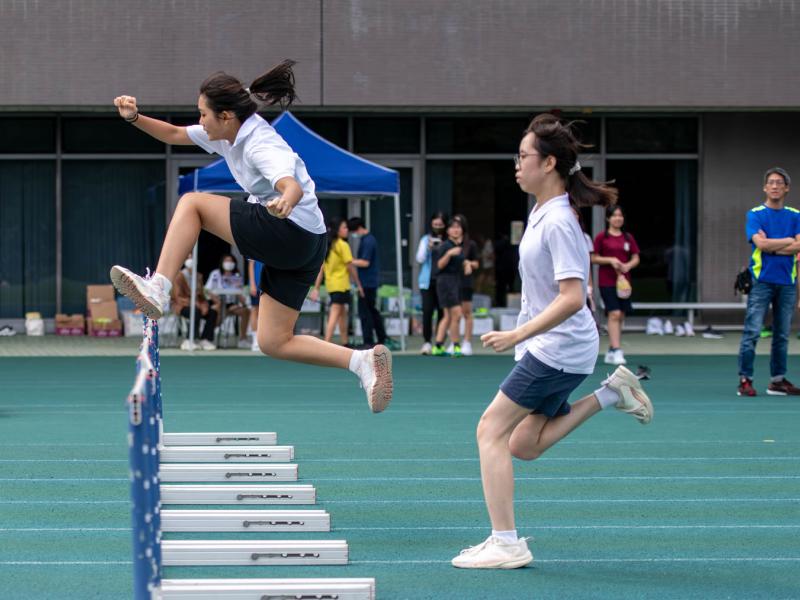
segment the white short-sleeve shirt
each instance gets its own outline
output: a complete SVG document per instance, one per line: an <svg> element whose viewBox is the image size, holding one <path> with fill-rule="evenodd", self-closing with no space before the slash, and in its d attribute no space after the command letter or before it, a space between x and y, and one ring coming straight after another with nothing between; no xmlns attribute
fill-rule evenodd
<svg viewBox="0 0 800 600"><path fill-rule="evenodd" d="M522 281L521 311L518 320L519 327L541 312L554 301L559 293L559 281L572 278L582 279L585 297L590 265L583 234L570 206L567 194L554 198L537 207L529 216L527 227L520 244L520 256L519 269ZM528 339L517 345L515 359L519 360L528 352L548 366L568 373L589 374L593 372L599 349L599 338L596 326L588 307L584 305L579 311L560 324L550 330Z"/></svg>
<svg viewBox="0 0 800 600"><path fill-rule="evenodd" d="M326 225L315 194L315 186L307 171L303 161L269 123L255 113L242 123L233 144L225 140L211 140L201 125L192 125L186 128L190 139L208 152L218 154L224 158L235 180L250 195L248 202L265 204L270 200L281 195L273 187L281 178L289 176L297 180L304 194L287 219L312 233L326 233Z"/></svg>

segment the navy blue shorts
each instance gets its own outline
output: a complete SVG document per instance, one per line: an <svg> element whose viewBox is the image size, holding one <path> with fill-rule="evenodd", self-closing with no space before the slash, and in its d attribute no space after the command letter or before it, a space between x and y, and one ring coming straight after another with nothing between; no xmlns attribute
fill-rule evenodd
<svg viewBox="0 0 800 600"><path fill-rule="evenodd" d="M526 352L524 356L516 365L500 386L501 391L513 401L523 407L531 410L533 414L543 414L549 417L561 416L569 413L571 408L568 402L569 395L586 379L587 374L574 374L555 369L536 359L530 352Z"/></svg>

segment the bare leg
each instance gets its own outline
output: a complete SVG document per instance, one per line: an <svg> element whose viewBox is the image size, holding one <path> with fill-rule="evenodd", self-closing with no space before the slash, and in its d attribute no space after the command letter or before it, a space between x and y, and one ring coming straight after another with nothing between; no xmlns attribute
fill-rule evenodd
<svg viewBox="0 0 800 600"><path fill-rule="evenodd" d="M240 340L245 340L247 337L247 325L250 320L250 310L246 307L240 306L232 307L229 312L234 315L240 317Z"/></svg>
<svg viewBox="0 0 800 600"><path fill-rule="evenodd" d="M328 320L326 324L326 328L324 340L326 342L331 343L336 326L340 321L340 315L342 311L342 305L337 303L331 303L329 309Z"/></svg>
<svg viewBox="0 0 800 600"><path fill-rule="evenodd" d="M255 334L257 330L258 316L259 312L259 308L257 304L251 307L250 314L250 331Z"/></svg>
<svg viewBox="0 0 800 600"><path fill-rule="evenodd" d="M513 500L514 492L514 480L512 458L509 446L509 439L516 426L530 414L530 410L515 404L501 390L482 416L477 429L477 436L480 456L481 474L485 499L493 530L508 531L515 529Z"/></svg>
<svg viewBox="0 0 800 600"><path fill-rule="evenodd" d="M340 338L342 345L347 345L349 341L349 335L348 328L349 324L348 319L348 309L347 305L341 305L341 312L339 318L339 326Z"/></svg>
<svg viewBox="0 0 800 600"><path fill-rule="evenodd" d="M460 339L460 324L462 313L460 304L449 309L449 320L450 338L453 343L458 343Z"/></svg>
<svg viewBox="0 0 800 600"><path fill-rule="evenodd" d="M268 296L265 292L261 294L257 335L259 347L263 353L274 358L322 366L348 369L353 350L323 341L313 336L301 335L294 336L294 327L300 312L282 304Z"/></svg>
<svg viewBox="0 0 800 600"><path fill-rule="evenodd" d="M622 312L617 310L609 312L607 320L607 326L609 337L609 343L612 348L620 348L622 317Z"/></svg>
<svg viewBox="0 0 800 600"><path fill-rule="evenodd" d="M162 248L156 272L173 281L182 264L198 239L201 229L208 231L230 243L234 243L230 225L230 198L211 194L193 192L182 195L169 226Z"/></svg>
<svg viewBox="0 0 800 600"><path fill-rule="evenodd" d="M443 315L439 319L437 327L437 331L435 341L438 345L444 343L450 321L450 315L451 309L447 308L442 308Z"/></svg>
<svg viewBox="0 0 800 600"><path fill-rule="evenodd" d="M587 420L601 410L600 405L593 393L573 404L571 411L566 415L552 418L539 414L532 414L528 416L518 424L511 435L509 443L510 450L513 456L525 460L532 460L537 458L546 450L562 439Z"/></svg>
<svg viewBox="0 0 800 600"><path fill-rule="evenodd" d="M472 301L465 301L461 303L461 307L465 323L465 328L464 341L471 341L473 333L473 328L474 322L473 318Z"/></svg>

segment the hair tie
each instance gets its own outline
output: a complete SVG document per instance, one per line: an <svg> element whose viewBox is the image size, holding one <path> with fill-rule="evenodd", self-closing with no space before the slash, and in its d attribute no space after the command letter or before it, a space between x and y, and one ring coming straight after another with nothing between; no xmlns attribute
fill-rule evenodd
<svg viewBox="0 0 800 600"><path fill-rule="evenodd" d="M244 90L249 96L251 93L250 88L244 88Z"/></svg>
<svg viewBox="0 0 800 600"><path fill-rule="evenodd" d="M577 162L570 168L568 173L570 176L581 170L581 165L579 161L575 161Z"/></svg>

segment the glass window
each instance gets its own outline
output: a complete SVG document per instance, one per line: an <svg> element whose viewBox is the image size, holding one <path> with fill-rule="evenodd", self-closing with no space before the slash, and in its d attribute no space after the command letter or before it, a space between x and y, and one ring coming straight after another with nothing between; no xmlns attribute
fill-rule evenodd
<svg viewBox="0 0 800 600"><path fill-rule="evenodd" d="M0 161L0 318L23 318L27 311L37 311L47 318L54 316L56 301L56 267L55 184L55 161L37 160L33 161Z"/></svg>
<svg viewBox="0 0 800 600"><path fill-rule="evenodd" d="M522 135L530 121L527 117L507 118L485 117L487 118L426 118L426 153L495 153L512 154L517 152Z"/></svg>
<svg viewBox="0 0 800 600"><path fill-rule="evenodd" d="M348 149L348 122L347 117L298 116L298 119L310 129L328 141L344 149Z"/></svg>
<svg viewBox="0 0 800 600"><path fill-rule="evenodd" d="M62 149L64 153L110 153L114 154L127 153L165 153L165 145L150 136L127 123L120 116L97 118L65 118L62 122Z"/></svg>
<svg viewBox="0 0 800 600"><path fill-rule="evenodd" d="M634 237L640 249L641 265L632 271L633 300L644 302L679 302L694 301L697 296L696 263L697 253L697 160L607 160L607 177L615 181L619 191L619 204L625 212L625 230Z"/></svg>
<svg viewBox="0 0 800 600"><path fill-rule="evenodd" d="M698 120L693 117L678 118L608 118L606 122L606 153L693 153L698 151Z"/></svg>
<svg viewBox="0 0 800 600"><path fill-rule="evenodd" d="M420 127L418 118L402 117L365 117L354 119L354 147L356 153L369 153L384 154L395 153L416 154L420 152Z"/></svg>
<svg viewBox="0 0 800 600"><path fill-rule="evenodd" d="M25 117L2 117L0 121L0 153L8 154L17 153L21 154L28 153L56 153L56 122L55 118Z"/></svg>
<svg viewBox="0 0 800 600"><path fill-rule="evenodd" d="M85 285L108 282L108 268L114 264L124 265L139 273L144 273L146 267L155 268L165 230L164 162L150 160L83 160L63 162L63 204L62 215L63 251L62 310L69 313L85 311Z"/></svg>

